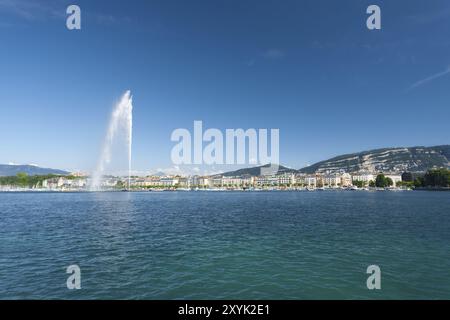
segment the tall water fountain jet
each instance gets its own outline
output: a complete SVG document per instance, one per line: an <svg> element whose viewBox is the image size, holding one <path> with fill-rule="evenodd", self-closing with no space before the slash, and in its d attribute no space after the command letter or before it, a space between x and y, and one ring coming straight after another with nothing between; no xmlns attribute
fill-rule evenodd
<svg viewBox="0 0 450 320"><path fill-rule="evenodd" d="M93 172L92 179L90 186L90 191L100 191L101 187L102 177L105 171L107 164L111 162L111 150L114 142L118 135L123 134L127 144L128 156L128 190L130 187L132 152L132 97L130 92L128 89L122 96L113 109L104 141L101 154L95 171Z"/></svg>

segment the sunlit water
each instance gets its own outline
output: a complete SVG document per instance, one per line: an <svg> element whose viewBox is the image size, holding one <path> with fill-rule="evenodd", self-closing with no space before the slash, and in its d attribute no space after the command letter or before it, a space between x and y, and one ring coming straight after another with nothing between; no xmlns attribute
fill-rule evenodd
<svg viewBox="0 0 450 320"><path fill-rule="evenodd" d="M446 192L177 192L113 193L0 193L0 298L89 299L302 299L441 298L450 299L450 193ZM81 267L81 290L67 290L66 285L66 267L75 263ZM381 291L366 289L366 267L373 264L381 266Z"/></svg>

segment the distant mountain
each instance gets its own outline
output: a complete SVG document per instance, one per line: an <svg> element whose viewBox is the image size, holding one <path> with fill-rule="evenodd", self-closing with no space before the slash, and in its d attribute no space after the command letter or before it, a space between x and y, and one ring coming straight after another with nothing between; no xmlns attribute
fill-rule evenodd
<svg viewBox="0 0 450 320"><path fill-rule="evenodd" d="M308 173L345 170L346 172L367 171L375 172L380 171L388 172L389 171L395 171L399 172L406 171L416 172L423 171L436 167L450 168L450 145L440 145L442 146L426 147L392 148L377 149L339 156L323 161L319 162L307 167L300 169L299 172L304 173Z"/></svg>
<svg viewBox="0 0 450 320"><path fill-rule="evenodd" d="M220 174L216 175L217 176L227 176L225 177L242 176L246 175L253 176L259 176L261 172L261 168L269 168L270 165L266 164L266 165L256 167L246 168L241 169ZM295 169L290 168L280 165L279 164L278 173L278 174L285 173L295 173L298 171Z"/></svg>
<svg viewBox="0 0 450 320"><path fill-rule="evenodd" d="M69 174L69 172L57 169L46 168L42 168L37 166L31 165L18 165L0 164L0 176L14 176L18 173L25 173L29 175L45 175L50 174L61 175L65 175Z"/></svg>
<svg viewBox="0 0 450 320"><path fill-rule="evenodd" d="M334 172L342 170L348 172L367 171L376 172L380 171L387 172L402 172L406 171L415 172L426 171L433 168L450 168L450 145L440 145L442 146L426 147L392 148L378 149L343 155L319 162L307 167L297 170L280 165L278 173L315 173ZM268 165L263 166L247 168L223 173L215 176L242 176L247 175L252 176L256 176L260 175L261 167L268 167Z"/></svg>
<svg viewBox="0 0 450 320"><path fill-rule="evenodd" d="M167 176L165 175L167 174L161 171L158 171L152 174L150 175L154 176L161 177Z"/></svg>

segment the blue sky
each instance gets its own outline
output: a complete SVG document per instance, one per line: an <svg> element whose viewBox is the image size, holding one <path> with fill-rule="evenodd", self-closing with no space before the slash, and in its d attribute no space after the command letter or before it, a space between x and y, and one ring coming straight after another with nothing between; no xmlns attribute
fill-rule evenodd
<svg viewBox="0 0 450 320"><path fill-rule="evenodd" d="M357 0L323 1L194 0L190 1L62 1L0 0L0 163L35 163L42 166L90 171L95 165L113 103L128 89L132 90L134 107L133 168L140 171L174 168L170 158L172 131L177 128L192 128L194 120L202 120L205 128L280 128L280 163L297 168L337 155L382 147L448 144L450 111L450 3L446 1L369 1ZM67 31L65 10L70 3L80 5L82 13L82 30ZM371 4L380 5L382 13L382 30L370 31L366 28L366 7ZM213 171L221 168L200 168Z"/></svg>

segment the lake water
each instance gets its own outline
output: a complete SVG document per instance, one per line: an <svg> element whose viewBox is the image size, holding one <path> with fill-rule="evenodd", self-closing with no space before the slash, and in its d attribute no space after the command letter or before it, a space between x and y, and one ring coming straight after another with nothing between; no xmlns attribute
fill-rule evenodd
<svg viewBox="0 0 450 320"><path fill-rule="evenodd" d="M353 192L349 191L297 192L200 192L95 193L0 193L0 299L305 299L450 299L450 192ZM66 267L75 263L81 267L81 290L68 290L66 286ZM366 268L374 264L381 268L381 290L368 290L366 286Z"/></svg>

